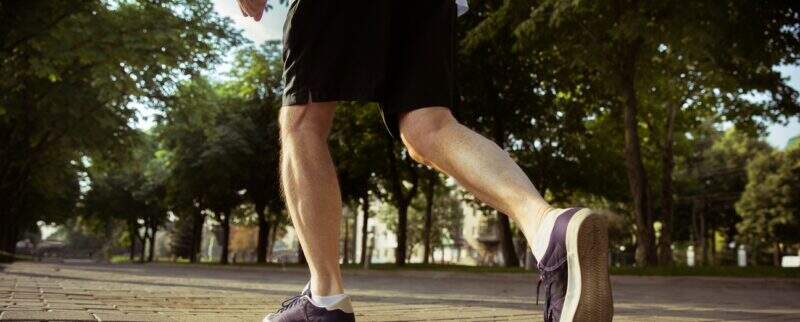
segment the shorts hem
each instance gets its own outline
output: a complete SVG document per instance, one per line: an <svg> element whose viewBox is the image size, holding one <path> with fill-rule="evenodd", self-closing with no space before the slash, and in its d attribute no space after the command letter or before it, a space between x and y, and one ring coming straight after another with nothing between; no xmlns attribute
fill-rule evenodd
<svg viewBox="0 0 800 322"><path fill-rule="evenodd" d="M302 105L314 102L327 102L348 101L371 102L379 102L379 97L376 89L354 89L350 88L346 89L322 90L308 89L304 87L299 87L299 89L295 89L284 93L282 97L282 106Z"/></svg>

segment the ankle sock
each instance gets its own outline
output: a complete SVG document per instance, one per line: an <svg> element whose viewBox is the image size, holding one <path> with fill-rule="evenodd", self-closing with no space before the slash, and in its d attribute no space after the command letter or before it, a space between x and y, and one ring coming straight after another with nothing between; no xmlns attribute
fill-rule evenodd
<svg viewBox="0 0 800 322"><path fill-rule="evenodd" d="M532 249L534 257L537 261L540 261L544 255L549 245L549 242L556 219L562 213L564 209L558 209L558 208L549 211L545 214L537 231L533 237L533 245Z"/></svg>
<svg viewBox="0 0 800 322"><path fill-rule="evenodd" d="M339 294L324 296L320 296L312 294L311 301L315 306L320 307L328 307L333 306L337 304L348 297L346 294Z"/></svg>
<svg viewBox="0 0 800 322"><path fill-rule="evenodd" d="M348 297L346 294L336 294L325 296L321 296L311 293L310 299L313 304L318 307L329 307L335 305ZM310 292L310 280L303 289L302 293Z"/></svg>

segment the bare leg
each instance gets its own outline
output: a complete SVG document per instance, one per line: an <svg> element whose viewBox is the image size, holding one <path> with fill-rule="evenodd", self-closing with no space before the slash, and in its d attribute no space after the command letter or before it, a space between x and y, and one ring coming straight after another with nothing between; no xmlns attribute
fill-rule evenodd
<svg viewBox="0 0 800 322"><path fill-rule="evenodd" d="M439 107L430 107L411 111L401 116L400 123L401 137L413 158L419 162L433 167L456 179L461 185L484 202L510 216L520 226L528 241L532 241L543 217L552 207L545 201L525 174L506 152L493 142L458 123L447 108Z"/></svg>
<svg viewBox="0 0 800 322"><path fill-rule="evenodd" d="M296 106L284 106L280 112L281 141L282 147L280 168L281 172L281 181L287 207L307 259L311 275L311 293L322 296L342 293L343 289L339 261L339 235L342 205L341 196L334 166L330 153L327 141L335 110L335 103L327 102Z"/></svg>

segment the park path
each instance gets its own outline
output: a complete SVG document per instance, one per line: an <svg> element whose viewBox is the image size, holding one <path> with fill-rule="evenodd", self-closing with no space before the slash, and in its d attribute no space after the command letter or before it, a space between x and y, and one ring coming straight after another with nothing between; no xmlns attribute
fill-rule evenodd
<svg viewBox="0 0 800 322"><path fill-rule="evenodd" d="M259 321L265 313L273 311L284 298L296 294L307 280L307 272L300 268L158 264L138 265L134 264L52 263L19 262L0 266L0 321L29 321L46 320L71 321ZM534 304L536 279L534 274L511 274L413 271L375 271L345 270L345 281L352 296L358 321L541 321L541 305ZM651 277L613 276L616 321L800 321L800 280L679 277Z"/></svg>

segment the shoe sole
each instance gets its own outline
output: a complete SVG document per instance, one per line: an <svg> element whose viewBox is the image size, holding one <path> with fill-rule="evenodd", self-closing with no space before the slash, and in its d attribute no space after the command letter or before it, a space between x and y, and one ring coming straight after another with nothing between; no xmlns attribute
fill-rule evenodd
<svg viewBox="0 0 800 322"><path fill-rule="evenodd" d="M605 218L589 209L584 208L575 213L568 224L565 244L567 251L568 279L567 291L560 321L611 321L613 317L613 301L608 269L608 238L607 223Z"/></svg>

